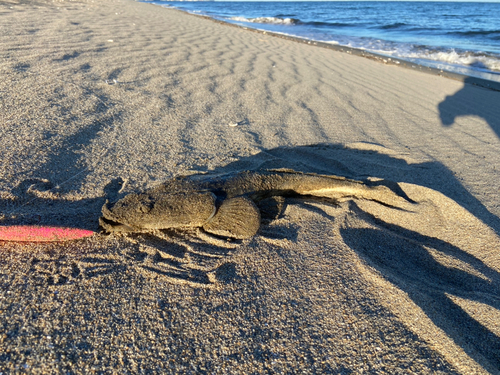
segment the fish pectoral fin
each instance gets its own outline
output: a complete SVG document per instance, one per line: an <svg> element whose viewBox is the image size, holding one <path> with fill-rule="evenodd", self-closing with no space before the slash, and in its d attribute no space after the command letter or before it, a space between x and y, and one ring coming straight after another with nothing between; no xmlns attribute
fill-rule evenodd
<svg viewBox="0 0 500 375"><path fill-rule="evenodd" d="M278 218L282 212L285 204L285 198L282 196L273 196L262 200L256 203L261 215L261 221L266 224Z"/></svg>
<svg viewBox="0 0 500 375"><path fill-rule="evenodd" d="M225 200L218 209L216 213L203 227L205 231L215 235L220 236L238 239L245 239L254 236L257 232L260 226L260 222L261 218L259 210L253 201L245 197L236 197Z"/></svg>
<svg viewBox="0 0 500 375"><path fill-rule="evenodd" d="M370 186L374 187L379 186L383 186L392 191L395 195L400 197L407 201L409 203L415 204L416 202L409 197L404 190L400 187L398 183L386 180L379 180L375 181L368 181L366 186Z"/></svg>

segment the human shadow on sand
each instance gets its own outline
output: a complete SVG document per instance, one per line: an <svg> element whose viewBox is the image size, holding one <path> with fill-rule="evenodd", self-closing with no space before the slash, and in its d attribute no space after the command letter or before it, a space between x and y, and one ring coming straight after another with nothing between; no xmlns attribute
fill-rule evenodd
<svg viewBox="0 0 500 375"><path fill-rule="evenodd" d="M472 317L451 299L449 295L488 305L500 311L500 274L475 257L459 248L439 239L426 236L398 226L386 223L363 211L352 201L350 207L355 214L370 223L375 228L341 228L341 234L346 244L371 266L375 268L384 277L403 291L424 311L426 315L472 358L486 368L491 365L500 370L500 338ZM430 254L429 248L444 256L454 258L483 275L483 277L455 268L443 265Z"/></svg>
<svg viewBox="0 0 500 375"><path fill-rule="evenodd" d="M396 286L407 293L416 305L421 307L430 319L456 342L472 358L486 368L500 368L500 338L474 319L451 299L448 295L479 302L500 310L500 274L466 251L441 240L416 233L398 226L385 223L362 211L353 200L349 206L356 216L372 221L378 229L343 228L341 233L346 244ZM410 164L404 160L375 150L384 150L378 145L365 144L364 150L335 145L322 144L289 148L284 147L264 151L251 157L241 159L225 167L224 171L264 168L276 168L284 165L298 171L340 175L361 180L371 177L376 177L391 181L404 182L423 186L440 192L455 201L499 234L500 230L500 219L492 213L459 182L448 168L437 162L429 162ZM444 266L433 258L428 247L444 256L455 257L469 267L482 273L489 281L462 270ZM333 220L325 213L325 220Z"/></svg>
<svg viewBox="0 0 500 375"><path fill-rule="evenodd" d="M465 79L463 88L452 95L447 96L438 106L440 118L443 125L448 127L453 125L458 117L465 116L475 116L484 119L500 139L500 114L498 104L493 106L489 103L500 103L500 92L495 91L474 85L475 78L470 77Z"/></svg>

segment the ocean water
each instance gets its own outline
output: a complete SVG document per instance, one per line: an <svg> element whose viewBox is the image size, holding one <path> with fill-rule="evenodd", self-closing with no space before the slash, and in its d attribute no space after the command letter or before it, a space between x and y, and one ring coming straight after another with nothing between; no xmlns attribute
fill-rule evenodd
<svg viewBox="0 0 500 375"><path fill-rule="evenodd" d="M205 15L219 20L244 26L368 51L390 57L394 57L431 67L500 82L500 3L458 2L422 2L350 1L340 2L320 1L268 2L248 1L244 2L206 1L144 1L151 3L180 9L191 13Z"/></svg>

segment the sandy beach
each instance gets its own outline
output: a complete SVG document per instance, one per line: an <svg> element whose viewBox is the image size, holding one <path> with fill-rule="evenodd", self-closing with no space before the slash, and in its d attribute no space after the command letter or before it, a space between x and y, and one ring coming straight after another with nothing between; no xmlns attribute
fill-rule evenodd
<svg viewBox="0 0 500 375"><path fill-rule="evenodd" d="M231 26L175 10L129 0L59 1L0 0L0 225L64 226L95 231L95 236L62 243L0 242L0 373L63 374L154 374L500 374L500 92L476 86L470 78L458 80ZM341 176L364 181L381 181L415 202L400 209L372 201L352 198L338 205L289 197L278 218L264 223L255 237L243 241L215 238L198 229L108 235L100 232L98 220L104 203L155 186L172 177L202 173L207 175L287 167L302 172Z"/></svg>

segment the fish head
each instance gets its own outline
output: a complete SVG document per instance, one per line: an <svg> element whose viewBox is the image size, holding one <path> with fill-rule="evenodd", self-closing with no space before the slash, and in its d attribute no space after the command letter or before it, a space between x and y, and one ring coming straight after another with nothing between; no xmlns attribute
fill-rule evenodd
<svg viewBox="0 0 500 375"><path fill-rule="evenodd" d="M216 211L216 196L210 192L181 192L169 193L163 191L159 193L155 191L136 194L129 194L112 205L107 201L102 208L102 216L100 220L101 227L107 232L137 232L158 229L164 229L186 227L200 227L213 217Z"/></svg>

